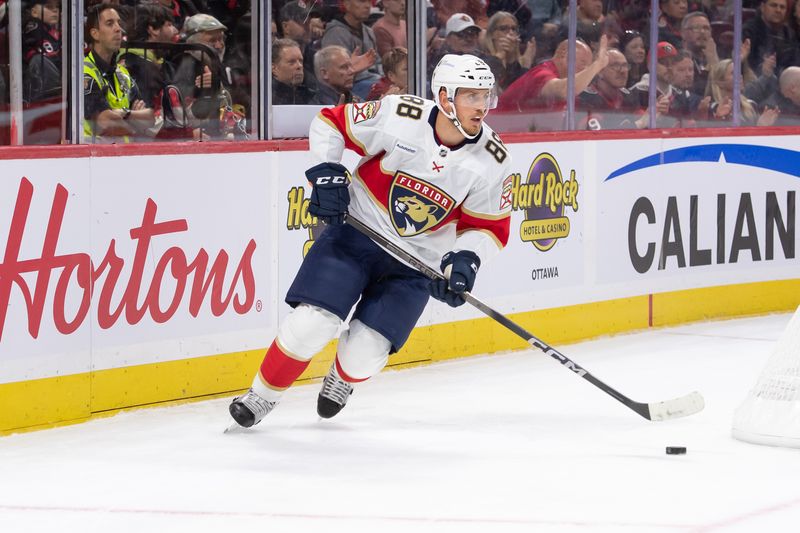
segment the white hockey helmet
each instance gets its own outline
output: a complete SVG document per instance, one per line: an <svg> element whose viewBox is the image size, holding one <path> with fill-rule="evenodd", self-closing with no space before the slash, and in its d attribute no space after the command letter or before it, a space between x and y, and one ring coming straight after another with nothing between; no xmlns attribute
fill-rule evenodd
<svg viewBox="0 0 800 533"><path fill-rule="evenodd" d="M487 63L478 57L468 54L459 55L453 54L446 54L441 59L434 70L431 80L431 88L434 99L439 110L448 117L466 138L471 139L478 136L466 134L456 116L455 109L455 98L458 88L489 89L489 94L486 101L486 111L496 107L497 101L497 96L494 90L495 84L495 77ZM452 113L445 112L439 101L439 93L443 87L446 91L446 96L452 107Z"/></svg>

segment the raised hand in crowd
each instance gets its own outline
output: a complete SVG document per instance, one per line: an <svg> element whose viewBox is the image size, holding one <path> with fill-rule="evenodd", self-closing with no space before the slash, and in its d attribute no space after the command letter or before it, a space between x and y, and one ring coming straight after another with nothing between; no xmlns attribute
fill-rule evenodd
<svg viewBox="0 0 800 533"><path fill-rule="evenodd" d="M763 112L759 116L757 123L758 126L770 126L774 125L778 118L780 114L780 109L777 107L768 107L770 106L764 108Z"/></svg>
<svg viewBox="0 0 800 533"><path fill-rule="evenodd" d="M501 60L504 64L516 57L514 50L519 49L520 41L519 34L501 33L495 39L495 51L494 56Z"/></svg>
<svg viewBox="0 0 800 533"><path fill-rule="evenodd" d="M774 52L764 56L761 66L761 72L763 76L770 77L776 74L775 73L777 62L777 54Z"/></svg>
<svg viewBox="0 0 800 533"><path fill-rule="evenodd" d="M199 88L210 88L212 83L212 74L210 69L207 65L203 67L203 74L196 77L195 80L195 86Z"/></svg>
<svg viewBox="0 0 800 533"><path fill-rule="evenodd" d="M751 41L749 38L745 38L741 45L740 50L741 62L744 63L746 62L750 54L751 48Z"/></svg>
<svg viewBox="0 0 800 533"><path fill-rule="evenodd" d="M709 96L705 96L699 101L697 109L695 116L696 119L704 120L708 119L709 112L711 105L712 98L709 94Z"/></svg>
<svg viewBox="0 0 800 533"><path fill-rule="evenodd" d="M316 17L312 17L308 22L311 39L313 42L322 38L325 32L325 24L321 18Z"/></svg>
<svg viewBox="0 0 800 533"><path fill-rule="evenodd" d="M656 103L656 116L657 118L668 114L672 100L671 95L663 95L658 97Z"/></svg>
<svg viewBox="0 0 800 533"><path fill-rule="evenodd" d="M596 68L597 73L598 72L603 69L607 66L609 61L608 52L608 36L605 34L603 34L600 39L595 58L593 64Z"/></svg>
<svg viewBox="0 0 800 533"><path fill-rule="evenodd" d="M719 62L719 58L717 50L717 45L713 38L709 37L706 42L703 51L707 65L714 65Z"/></svg>
<svg viewBox="0 0 800 533"><path fill-rule="evenodd" d="M351 60L352 67L356 74L365 70L373 66L376 62L377 58L377 54L374 48L362 54L360 44L354 48L350 58Z"/></svg>
<svg viewBox="0 0 800 533"><path fill-rule="evenodd" d="M533 66L537 50L536 37L531 37L526 46L525 51L519 58L519 62L524 68L529 69Z"/></svg>
<svg viewBox="0 0 800 533"><path fill-rule="evenodd" d="M426 36L428 44L428 53L435 55L441 48L444 45L445 39L438 34L438 28L434 27L431 27L426 29Z"/></svg>
<svg viewBox="0 0 800 533"><path fill-rule="evenodd" d="M721 102L720 102L714 110L714 118L719 119L724 119L730 115L732 111L733 106L731 98L727 97Z"/></svg>
<svg viewBox="0 0 800 533"><path fill-rule="evenodd" d="M672 98L670 95L661 95L656 102L656 122L660 117L668 115ZM634 123L638 129L643 129L649 127L649 107Z"/></svg>

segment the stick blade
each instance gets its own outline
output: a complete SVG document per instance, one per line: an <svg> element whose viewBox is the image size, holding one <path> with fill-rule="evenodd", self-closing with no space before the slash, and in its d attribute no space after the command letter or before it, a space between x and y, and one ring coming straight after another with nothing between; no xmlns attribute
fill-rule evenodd
<svg viewBox="0 0 800 533"><path fill-rule="evenodd" d="M705 405L703 396L699 392L695 391L687 395L677 398L660 402L656 402L648 404L649 416L646 418L656 421L660 421L686 417L701 411Z"/></svg>

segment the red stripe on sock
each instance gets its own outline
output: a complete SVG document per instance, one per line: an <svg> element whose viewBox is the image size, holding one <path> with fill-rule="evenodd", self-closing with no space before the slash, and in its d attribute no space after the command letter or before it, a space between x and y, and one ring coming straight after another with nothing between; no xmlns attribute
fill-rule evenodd
<svg viewBox="0 0 800 533"><path fill-rule="evenodd" d="M284 389L290 386L302 373L308 366L310 361L300 361L289 356L283 351L275 340L269 348L261 365L260 370L261 376L265 383L276 389Z"/></svg>
<svg viewBox="0 0 800 533"><path fill-rule="evenodd" d="M351 383L357 383L365 381L370 377L360 379L351 377L344 372L340 364L339 360L337 355L335 361L336 369L340 377L345 381Z"/></svg>

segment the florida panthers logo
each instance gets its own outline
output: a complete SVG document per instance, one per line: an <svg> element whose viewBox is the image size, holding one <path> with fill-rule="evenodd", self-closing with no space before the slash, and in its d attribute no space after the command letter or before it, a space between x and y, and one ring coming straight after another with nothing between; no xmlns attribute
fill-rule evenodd
<svg viewBox="0 0 800 533"><path fill-rule="evenodd" d="M357 124L374 118L377 114L380 108L381 102L379 101L368 101L370 102L358 103L352 103L352 116L353 124Z"/></svg>
<svg viewBox="0 0 800 533"><path fill-rule="evenodd" d="M410 237L424 232L433 227L445 219L455 205L454 199L440 189L428 183L398 171L389 192L389 207L390 217L395 228L399 235L403 237Z"/></svg>

